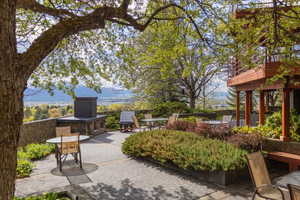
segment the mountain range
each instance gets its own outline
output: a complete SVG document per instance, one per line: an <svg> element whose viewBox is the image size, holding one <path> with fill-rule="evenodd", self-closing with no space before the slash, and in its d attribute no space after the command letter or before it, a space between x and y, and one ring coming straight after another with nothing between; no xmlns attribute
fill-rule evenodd
<svg viewBox="0 0 300 200"><path fill-rule="evenodd" d="M82 86L78 86L75 90L75 95L79 97L98 97L98 104L103 104L105 105L113 103L117 103L132 102L134 95L134 93L129 90L110 87L106 87L102 88L100 95L93 90L89 88ZM72 104L73 102L72 97L66 94L59 90L54 90L54 95L50 95L47 91L37 88L27 88L25 94L24 101L25 105L48 104ZM213 98L221 100L226 98L227 92L221 91L216 91L213 96Z"/></svg>
<svg viewBox="0 0 300 200"><path fill-rule="evenodd" d="M106 101L110 102L115 101L113 102L122 101L127 101L133 98L134 94L129 90L109 87L102 88L100 95L93 90L89 88L82 86L78 86L75 90L75 95L79 97L98 97L98 102L104 101L105 103ZM50 104L65 104L72 103L73 101L72 97L66 94L59 90L55 90L53 91L54 95L50 95L46 90L43 90L39 88L29 88L25 90L24 101L25 104L43 104L41 103Z"/></svg>

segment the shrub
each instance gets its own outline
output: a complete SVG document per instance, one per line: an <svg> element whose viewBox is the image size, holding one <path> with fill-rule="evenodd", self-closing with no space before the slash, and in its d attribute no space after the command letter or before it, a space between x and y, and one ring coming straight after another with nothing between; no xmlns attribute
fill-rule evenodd
<svg viewBox="0 0 300 200"><path fill-rule="evenodd" d="M40 159L50 154L55 151L55 146L51 144L30 144L25 147L19 149L17 153L17 167L16 171L17 175L18 178L27 177L29 176L32 171L34 164L30 161Z"/></svg>
<svg viewBox="0 0 300 200"><path fill-rule="evenodd" d="M106 117L106 119L105 124L106 128L113 129L119 129L119 121L117 117L113 116L110 116Z"/></svg>
<svg viewBox="0 0 300 200"><path fill-rule="evenodd" d="M237 127L233 129L233 132L241 134L245 134L254 133L259 134L262 136L270 138L280 138L282 131L281 112L275 112L269 117L268 117L264 126L252 127L246 127L248 126L242 127ZM300 128L300 116L295 113L296 112L291 112L290 121L290 137L293 141L297 141L300 142L300 134L299 136Z"/></svg>
<svg viewBox="0 0 300 200"><path fill-rule="evenodd" d="M209 130L210 126L206 123L202 122L197 122L196 125L194 132L199 135L206 136L207 136L207 134Z"/></svg>
<svg viewBox="0 0 300 200"><path fill-rule="evenodd" d="M181 118L179 119L182 121L184 121L196 123L197 122L199 118L198 118L194 116L189 116L191 117Z"/></svg>
<svg viewBox="0 0 300 200"><path fill-rule="evenodd" d="M17 153L17 159L22 160L29 160L29 156L28 155L24 150L23 148L20 148Z"/></svg>
<svg viewBox="0 0 300 200"><path fill-rule="evenodd" d="M177 120L176 121L170 124L169 125L168 123L166 128L172 130L187 131L194 132L196 127L196 123L187 121Z"/></svg>
<svg viewBox="0 0 300 200"><path fill-rule="evenodd" d="M168 124L166 128L170 130L175 130L182 131L193 132L197 134L198 135L205 136L214 139L225 140L226 138L227 137L231 135L231 129L227 126L225 125L211 126L208 124L203 122L199 122L195 123L196 122L183 121L180 119L171 124Z"/></svg>
<svg viewBox="0 0 300 200"><path fill-rule="evenodd" d="M181 102L162 102L164 103L159 103L154 105L153 114L153 116L163 116L167 117L172 115L172 113L189 113L190 111L190 110L186 104Z"/></svg>
<svg viewBox="0 0 300 200"><path fill-rule="evenodd" d="M242 149L246 150L250 152L253 152L261 150L261 146L262 142L263 139L261 135L254 133L252 134L235 134L227 138L226 141Z"/></svg>
<svg viewBox="0 0 300 200"><path fill-rule="evenodd" d="M154 130L156 131L140 132L127 138L123 144L122 151L126 154L135 157L144 157L153 159L162 163L171 163L181 168L196 170L206 170L213 171L220 170L225 171L243 169L246 165L245 156L247 152L238 148L231 144L219 140L209 139L195 135L195 133L168 130Z"/></svg>
<svg viewBox="0 0 300 200"><path fill-rule="evenodd" d="M207 133L206 132L207 136L207 137L215 139L224 140L229 136L233 135L232 134L231 130L228 125L218 125L216 126L208 126Z"/></svg>
<svg viewBox="0 0 300 200"><path fill-rule="evenodd" d="M24 149L25 153L26 152L28 159L33 160L35 160L43 158L54 152L55 148L56 147L52 144L28 144Z"/></svg>
<svg viewBox="0 0 300 200"><path fill-rule="evenodd" d="M17 176L18 178L27 177L29 176L32 171L33 167L33 165L29 160L23 159L18 159L17 162L17 166L16 170Z"/></svg>
<svg viewBox="0 0 300 200"><path fill-rule="evenodd" d="M14 200L70 200L70 198L64 197L59 197L61 196L57 193L49 193L39 196L37 196L22 198L15 197Z"/></svg>

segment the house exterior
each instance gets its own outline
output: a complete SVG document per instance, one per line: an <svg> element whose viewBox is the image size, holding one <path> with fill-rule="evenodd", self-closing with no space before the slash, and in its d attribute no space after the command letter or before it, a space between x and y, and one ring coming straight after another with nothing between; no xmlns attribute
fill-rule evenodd
<svg viewBox="0 0 300 200"><path fill-rule="evenodd" d="M264 36L264 31L273 30L275 22L279 24L283 16L275 16L276 12L281 13L287 13L292 9L297 8L298 10L299 5L289 3L283 0L277 0L278 2L270 0L266 1L257 1L250 5L235 5L233 11L235 21L240 19L245 22L243 26L246 35L249 26L255 26L255 19L253 19L267 14L274 15L274 21L264 25L265 27L260 35L262 35L258 39L257 50L262 58L258 61L253 61L253 66L249 67L243 63L243 61L238 54L234 56L230 64L229 75L227 85L236 89L237 94L236 103L236 112L237 126L240 126L240 93L245 91L245 124L249 126L251 125L251 115L253 107L252 102L253 90L259 91L259 124L262 125L265 123L265 113L269 105L266 96L269 92L276 90L280 91L282 95L281 107L282 117L282 135L280 139L283 141L289 141L289 119L291 109L294 109L300 113L300 63L298 59L300 54L300 46L296 43L292 45L292 50L291 49L287 55L279 51L275 52L274 49L270 50L271 42L275 42ZM275 50L279 50L287 48L284 44L279 42L280 45ZM293 27L289 30L294 33L298 33L299 31L298 27ZM281 77L276 80L271 81L269 80L275 76ZM248 19L250 23L246 23ZM291 48L290 44L288 48Z"/></svg>

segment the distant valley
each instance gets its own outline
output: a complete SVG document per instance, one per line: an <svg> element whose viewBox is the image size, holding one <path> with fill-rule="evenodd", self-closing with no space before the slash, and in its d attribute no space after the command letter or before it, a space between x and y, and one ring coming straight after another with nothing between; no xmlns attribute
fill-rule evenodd
<svg viewBox="0 0 300 200"><path fill-rule="evenodd" d="M92 90L92 89L82 86L80 86L75 89L75 92L76 96L81 97L98 97L98 104L101 105L99 104L107 105L113 103L122 103L131 102L133 99L134 95L130 90L114 88L102 88L102 92L99 94ZM54 94L52 97L47 91L36 88L29 88L25 91L25 95L24 100L25 105L50 104L70 104L74 103L72 97L58 90L54 90Z"/></svg>

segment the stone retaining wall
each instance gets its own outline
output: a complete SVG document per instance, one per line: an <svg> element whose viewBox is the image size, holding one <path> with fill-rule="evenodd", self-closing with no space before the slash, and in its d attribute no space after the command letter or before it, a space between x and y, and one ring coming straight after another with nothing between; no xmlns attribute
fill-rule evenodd
<svg viewBox="0 0 300 200"><path fill-rule="evenodd" d="M47 139L55 137L56 133L56 120L57 119L53 118L51 119L39 120L25 123L22 125L20 135L19 146L24 146L31 143L38 143L45 142Z"/></svg>

